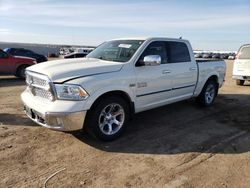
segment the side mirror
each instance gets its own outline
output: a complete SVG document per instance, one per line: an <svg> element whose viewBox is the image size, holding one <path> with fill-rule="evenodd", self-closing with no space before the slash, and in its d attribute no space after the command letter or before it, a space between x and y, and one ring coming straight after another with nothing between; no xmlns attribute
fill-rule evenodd
<svg viewBox="0 0 250 188"><path fill-rule="evenodd" d="M149 56L145 56L143 60L145 66L154 66L162 64L161 63L161 56L157 55L147 55Z"/></svg>

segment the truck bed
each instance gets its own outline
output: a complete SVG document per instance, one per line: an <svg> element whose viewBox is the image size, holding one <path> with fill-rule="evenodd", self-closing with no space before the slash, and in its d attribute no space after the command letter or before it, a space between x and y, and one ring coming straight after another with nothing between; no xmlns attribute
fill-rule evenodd
<svg viewBox="0 0 250 188"><path fill-rule="evenodd" d="M219 87L221 87L224 81L226 66L224 60L220 59L199 59L197 60L196 60L199 70L197 86L195 92L194 91L194 96L196 96L200 93L208 78L212 75L216 75L218 78Z"/></svg>

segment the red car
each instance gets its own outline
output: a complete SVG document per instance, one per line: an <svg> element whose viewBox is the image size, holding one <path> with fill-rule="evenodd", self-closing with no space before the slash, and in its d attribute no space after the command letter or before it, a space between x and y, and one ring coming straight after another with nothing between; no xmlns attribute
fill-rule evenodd
<svg viewBox="0 0 250 188"><path fill-rule="evenodd" d="M0 74L11 74L21 78L25 78L25 71L26 67L33 65L37 63L35 59L25 57L17 56L13 56L7 53L0 49Z"/></svg>

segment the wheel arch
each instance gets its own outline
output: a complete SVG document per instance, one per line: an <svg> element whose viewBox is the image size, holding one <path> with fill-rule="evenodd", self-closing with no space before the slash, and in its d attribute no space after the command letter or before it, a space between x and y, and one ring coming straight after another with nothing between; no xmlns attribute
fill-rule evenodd
<svg viewBox="0 0 250 188"><path fill-rule="evenodd" d="M219 83L219 79L218 75L212 75L207 79L206 83L208 80L212 80L215 81L218 85Z"/></svg>
<svg viewBox="0 0 250 188"><path fill-rule="evenodd" d="M219 79L218 75L211 75L206 81L203 87L204 88L208 81L214 81L215 82L217 86L216 95L217 97L219 86Z"/></svg>
<svg viewBox="0 0 250 188"><path fill-rule="evenodd" d="M20 68L22 67L26 67L27 69L27 67L32 65L25 63L21 64L18 64L16 67L15 71L15 75L17 75Z"/></svg>
<svg viewBox="0 0 250 188"><path fill-rule="evenodd" d="M219 87L219 75L214 72L213 73L206 76L205 78L201 79L201 77L198 78L197 86L194 93L194 97L197 97L202 91L202 90L208 81L211 80L215 81L215 84L216 82L218 89Z"/></svg>
<svg viewBox="0 0 250 188"><path fill-rule="evenodd" d="M134 103L129 95L129 94L124 91L120 90L112 90L114 91L109 91L104 93L97 97L93 103L90 107L90 110L94 108L98 103L100 101L104 99L105 98L115 96L120 97L128 103L130 111L130 117L133 117L134 111L135 113ZM88 115L88 112L87 113Z"/></svg>

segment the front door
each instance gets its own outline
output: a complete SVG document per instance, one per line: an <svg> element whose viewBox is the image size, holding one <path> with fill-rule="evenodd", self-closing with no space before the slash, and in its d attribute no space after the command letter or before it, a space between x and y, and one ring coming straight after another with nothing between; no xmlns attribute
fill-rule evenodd
<svg viewBox="0 0 250 188"><path fill-rule="evenodd" d="M141 61L142 61L145 56L150 55L161 55L161 64L156 66L136 66L135 71L137 79L136 87L136 99L135 103L137 111L141 111L156 107L167 103L171 94L172 83L171 78L171 73L169 69L169 64L166 64L167 60L166 55L165 45L163 41L157 41L150 43L141 56L138 61L136 65Z"/></svg>

